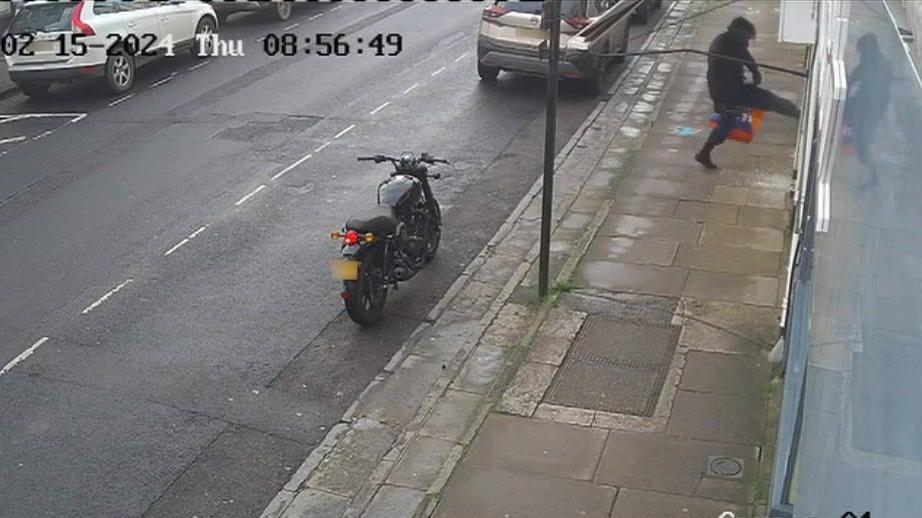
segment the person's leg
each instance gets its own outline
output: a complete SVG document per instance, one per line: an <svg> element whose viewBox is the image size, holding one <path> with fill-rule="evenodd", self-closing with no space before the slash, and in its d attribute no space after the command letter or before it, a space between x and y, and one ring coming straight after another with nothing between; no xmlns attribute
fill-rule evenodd
<svg viewBox="0 0 922 518"><path fill-rule="evenodd" d="M755 86L749 85L742 93L743 98L740 104L753 108L774 112L790 117L795 118L800 118L800 110L794 102L779 96L768 90Z"/></svg>
<svg viewBox="0 0 922 518"><path fill-rule="evenodd" d="M694 156L695 160L702 164L706 169L716 169L717 165L713 163L711 156L711 151L726 140L733 126L733 114L719 107L714 107L720 116L717 127L713 128L701 150Z"/></svg>

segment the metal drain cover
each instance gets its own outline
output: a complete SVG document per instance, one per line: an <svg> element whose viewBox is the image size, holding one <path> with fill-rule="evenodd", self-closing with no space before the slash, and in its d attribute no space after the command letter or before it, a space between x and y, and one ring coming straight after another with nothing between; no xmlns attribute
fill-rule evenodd
<svg viewBox="0 0 922 518"><path fill-rule="evenodd" d="M744 460L740 458L725 456L708 456L707 463L707 471L706 476L717 478L729 478L731 479L742 478L744 464Z"/></svg>
<svg viewBox="0 0 922 518"><path fill-rule="evenodd" d="M546 401L554 404L648 417L653 415L678 339L680 327L666 325L654 325L623 320L601 315L591 315L586 321L568 355L548 390Z"/></svg>

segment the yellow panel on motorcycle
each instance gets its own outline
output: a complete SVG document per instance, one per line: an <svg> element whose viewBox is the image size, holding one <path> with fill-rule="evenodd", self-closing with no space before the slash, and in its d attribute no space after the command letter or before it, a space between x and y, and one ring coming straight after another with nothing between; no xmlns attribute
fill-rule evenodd
<svg viewBox="0 0 922 518"><path fill-rule="evenodd" d="M359 277L359 267L360 263L356 261L344 259L342 260L337 260L332 262L331 269L332 274L335 279L347 281L356 281Z"/></svg>

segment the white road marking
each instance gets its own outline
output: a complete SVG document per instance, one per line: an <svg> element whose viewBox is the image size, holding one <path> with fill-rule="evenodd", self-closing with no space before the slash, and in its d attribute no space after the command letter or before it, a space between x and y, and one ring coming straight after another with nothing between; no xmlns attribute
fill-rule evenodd
<svg viewBox="0 0 922 518"><path fill-rule="evenodd" d="M41 337L38 341L17 356L3 367L0 371L0 376L12 370L15 366L23 361L33 354L38 348L50 339L47 337Z"/></svg>
<svg viewBox="0 0 922 518"><path fill-rule="evenodd" d="M374 115L386 107L391 104L389 100L373 110L368 114L373 115Z"/></svg>
<svg viewBox="0 0 922 518"><path fill-rule="evenodd" d="M4 116L0 120L0 124L35 118L66 118L68 117L72 119L65 124L78 122L87 116L87 113L31 113L29 114L20 114Z"/></svg>
<svg viewBox="0 0 922 518"><path fill-rule="evenodd" d="M164 253L164 256L169 256L181 247L188 243L190 240L189 238L185 238Z"/></svg>
<svg viewBox="0 0 922 518"><path fill-rule="evenodd" d="M298 160L275 175L270 179L275 180L292 170L304 162L312 157L312 154L307 154L307 155Z"/></svg>
<svg viewBox="0 0 922 518"><path fill-rule="evenodd" d="M434 77L446 70L446 67L441 67L441 68L432 73L431 76Z"/></svg>
<svg viewBox="0 0 922 518"><path fill-rule="evenodd" d="M414 84L402 92L405 94L407 94L419 86L419 83L416 83Z"/></svg>
<svg viewBox="0 0 922 518"><path fill-rule="evenodd" d="M341 131L333 137L335 138L333 139L338 139L345 135L356 127L356 126L357 125L353 124Z"/></svg>
<svg viewBox="0 0 922 518"><path fill-rule="evenodd" d="M308 21L312 21L324 15L324 13L319 13L317 14L312 16L308 18Z"/></svg>
<svg viewBox="0 0 922 518"><path fill-rule="evenodd" d="M53 130L47 130L36 136L31 139L34 141L40 140L52 134L55 130L51 129Z"/></svg>
<svg viewBox="0 0 922 518"><path fill-rule="evenodd" d="M336 11L344 7L343 5L339 5L339 6L334 7L330 9L329 8L329 13L330 12Z"/></svg>
<svg viewBox="0 0 922 518"><path fill-rule="evenodd" d="M283 31L287 32L299 26L299 23L295 23L283 28Z"/></svg>
<svg viewBox="0 0 922 518"><path fill-rule="evenodd" d="M169 256L181 247L188 243L206 229L208 225L204 225L195 231L175 245L164 253L164 256Z"/></svg>
<svg viewBox="0 0 922 518"><path fill-rule="evenodd" d="M314 150L314 153L317 153L321 151L327 147L332 143L328 141Z"/></svg>
<svg viewBox="0 0 922 518"><path fill-rule="evenodd" d="M192 66L187 70L192 71L193 71L198 69L210 63L210 59L207 59L197 64Z"/></svg>
<svg viewBox="0 0 922 518"><path fill-rule="evenodd" d="M166 77L151 84L148 88L154 88L162 85L172 80L176 75L175 71L174 73L172 73Z"/></svg>
<svg viewBox="0 0 922 518"><path fill-rule="evenodd" d="M457 63L464 59L468 54L466 51L465 53L464 53L454 60L455 63Z"/></svg>
<svg viewBox="0 0 922 518"><path fill-rule="evenodd" d="M263 36L261 37L256 40L257 42L261 42L265 40L266 38L266 36Z"/></svg>
<svg viewBox="0 0 922 518"><path fill-rule="evenodd" d="M136 95L132 93L121 97L120 97L108 103L108 106L111 107L117 105L130 99Z"/></svg>
<svg viewBox="0 0 922 518"><path fill-rule="evenodd" d="M187 237L190 239L193 239L206 229L209 225L204 225L198 229Z"/></svg>
<svg viewBox="0 0 922 518"><path fill-rule="evenodd" d="M95 309L102 304L111 297L133 281L134 280L129 278L105 294L97 300L85 308L81 313L85 315L89 313Z"/></svg>
<svg viewBox="0 0 922 518"><path fill-rule="evenodd" d="M263 184L258 187L253 191L248 194L236 202L234 206L238 206L244 203L253 196L261 191L267 187Z"/></svg>
<svg viewBox="0 0 922 518"><path fill-rule="evenodd" d="M19 142L26 140L26 136L18 136L16 137L8 138L4 139L0 139L0 145L5 144Z"/></svg>

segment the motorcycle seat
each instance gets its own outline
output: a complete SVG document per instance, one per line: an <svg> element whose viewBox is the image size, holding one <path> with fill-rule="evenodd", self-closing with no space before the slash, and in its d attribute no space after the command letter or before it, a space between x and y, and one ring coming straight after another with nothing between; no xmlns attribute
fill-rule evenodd
<svg viewBox="0 0 922 518"><path fill-rule="evenodd" d="M379 205L373 208L368 209L352 215L346 222L346 229L362 233L370 232L377 235L387 235L391 234L396 230L397 222L394 210L390 205Z"/></svg>

